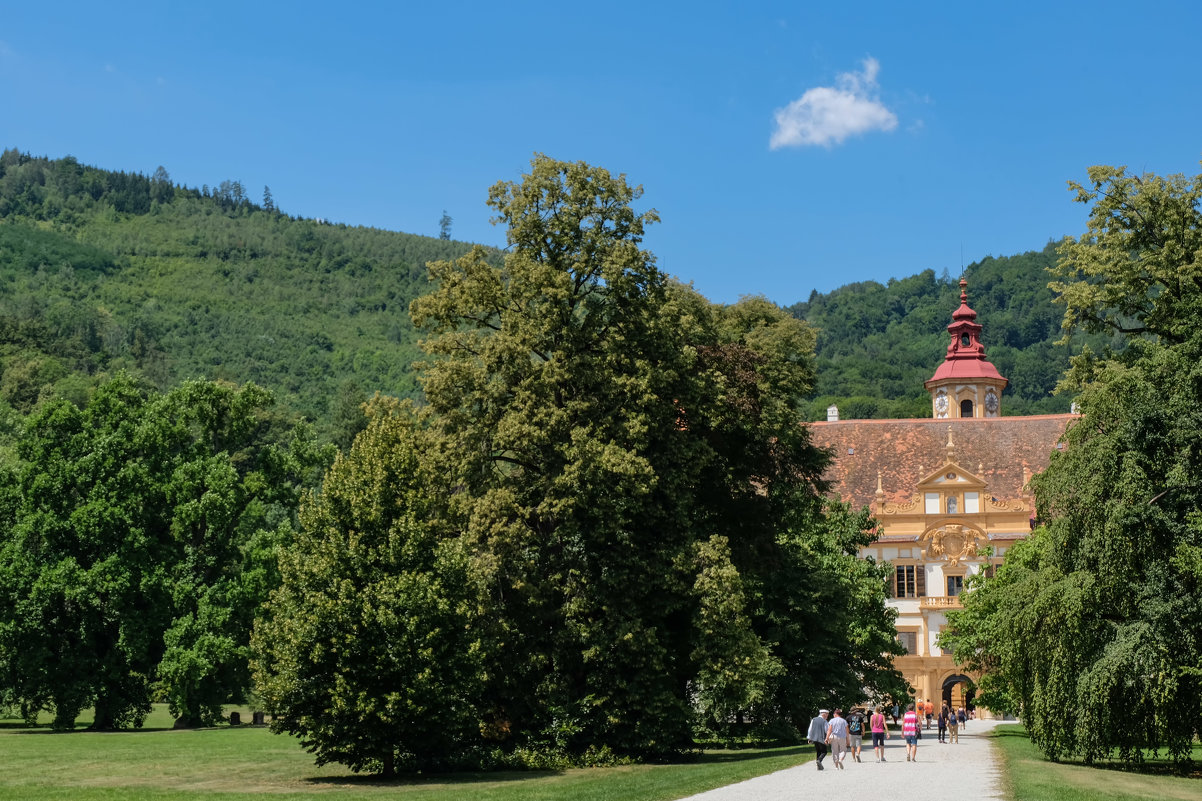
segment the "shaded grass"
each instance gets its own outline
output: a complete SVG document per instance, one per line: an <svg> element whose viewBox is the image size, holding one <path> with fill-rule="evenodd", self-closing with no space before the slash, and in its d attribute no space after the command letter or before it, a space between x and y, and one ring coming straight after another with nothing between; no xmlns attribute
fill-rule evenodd
<svg viewBox="0 0 1202 801"><path fill-rule="evenodd" d="M1202 779L1196 771L1189 776L1173 775L1174 767L1170 760L1149 760L1137 769L1113 760L1098 762L1088 766L1080 762L1051 762L1033 745L1021 724L999 725L994 731L994 740L1001 756L1008 799L1020 801L1202 801ZM1202 746L1195 744L1193 757L1196 762L1202 760Z"/></svg>
<svg viewBox="0 0 1202 801"><path fill-rule="evenodd" d="M337 798L341 801L400 797L406 801L497 801L573 799L583 801L667 801L796 765L813 757L799 747L704 752L697 761L686 764L646 765L559 771L476 773L414 777L391 781L355 775L337 765L318 766L294 738L272 734L264 728L224 726L210 729L172 731L164 710L156 710L141 732L98 733L80 730L53 734L46 729L10 728L0 730L0 799L128 799L132 801L168 799L211 799L215 801L238 801L267 796L278 799Z"/></svg>

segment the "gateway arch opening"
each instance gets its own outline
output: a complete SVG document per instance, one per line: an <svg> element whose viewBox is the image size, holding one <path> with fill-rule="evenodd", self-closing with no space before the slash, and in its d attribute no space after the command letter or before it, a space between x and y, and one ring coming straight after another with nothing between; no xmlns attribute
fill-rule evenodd
<svg viewBox="0 0 1202 801"><path fill-rule="evenodd" d="M976 692L976 686L970 677L960 674L950 676L943 681L941 694L943 703L953 710L963 707L966 711L974 709L974 700Z"/></svg>

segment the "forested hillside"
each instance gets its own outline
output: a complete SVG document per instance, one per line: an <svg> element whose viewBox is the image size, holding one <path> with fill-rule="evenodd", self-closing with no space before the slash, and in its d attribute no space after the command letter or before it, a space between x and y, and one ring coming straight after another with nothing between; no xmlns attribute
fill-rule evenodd
<svg viewBox="0 0 1202 801"><path fill-rule="evenodd" d="M959 303L958 277L937 277L932 269L916 275L883 284L873 281L849 284L827 294L812 293L808 300L791 306L789 311L818 328L816 391L805 410L807 420L825 419L827 406L836 403L843 419L930 416L930 399L922 387L944 357L948 343L946 327ZM963 273L968 282L969 305L977 312L987 357L1010 382L1004 396L1003 415L1069 412L1071 397L1051 394L1069 364L1069 357L1087 343L1096 351L1111 343L1099 335L1075 334L1071 347L1053 344L1062 337L1060 325L1064 310L1053 302L1048 269L1057 259L1055 242L1041 250L1005 258L990 257L969 265Z"/></svg>
<svg viewBox="0 0 1202 801"><path fill-rule="evenodd" d="M418 351L408 303L429 288L426 262L459 257L469 249L466 243L296 218L280 212L265 186L262 203L254 203L238 180L198 189L175 185L162 167L150 177L84 166L71 157L53 160L6 150L0 158L0 425L53 396L83 401L100 379L123 369L146 376L162 391L194 377L256 383L275 391L282 407L311 418L322 435L346 447L363 420L358 405L375 391L406 398L419 393L410 367ZM832 402L845 418L926 416L929 406L922 385L944 356L947 323L958 302L955 279L928 271L887 283L857 282L797 304L789 310L818 328L818 383L803 412L808 419L821 419ZM980 261L966 267L971 306L980 314L988 356L1010 382L1003 411L1012 414L1068 411L1069 398L1050 394L1069 361L1070 349L1055 345L1062 311L1053 304L1046 269L1057 257L1051 243L1041 251Z"/></svg>
<svg viewBox="0 0 1202 801"><path fill-rule="evenodd" d="M410 366L417 354L408 312L409 302L428 287L425 265L429 260L454 258L469 250L465 243L290 217L277 210L265 186L263 204L253 203L237 180L199 189L176 186L162 167L151 177L85 167L72 158L49 160L6 150L0 161L0 400L17 412L28 413L41 398L63 396L82 401L98 378L122 368L144 374L162 390L193 377L257 383L274 391L282 404L316 421L320 430L346 445L359 417L358 404L376 390L403 398L417 393Z"/></svg>

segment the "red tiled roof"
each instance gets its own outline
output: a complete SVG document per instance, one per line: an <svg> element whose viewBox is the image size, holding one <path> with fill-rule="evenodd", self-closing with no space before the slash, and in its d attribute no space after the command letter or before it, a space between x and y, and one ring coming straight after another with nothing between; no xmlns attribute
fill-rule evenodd
<svg viewBox="0 0 1202 801"><path fill-rule="evenodd" d="M1002 382L1006 382L992 363L982 358L964 359L948 359L939 366L927 384L944 379L972 379L987 378Z"/></svg>
<svg viewBox="0 0 1202 801"><path fill-rule="evenodd" d="M903 502L912 500L917 483L945 463L949 425L952 430L955 462L987 483L987 493L1001 500L1021 497L1025 467L1031 475L1043 471L1067 427L1079 415L1063 414L1019 417L881 420L858 420L810 423L809 430L816 445L833 449L835 459L825 476L840 497L856 506L870 505L875 499L878 469L886 501Z"/></svg>

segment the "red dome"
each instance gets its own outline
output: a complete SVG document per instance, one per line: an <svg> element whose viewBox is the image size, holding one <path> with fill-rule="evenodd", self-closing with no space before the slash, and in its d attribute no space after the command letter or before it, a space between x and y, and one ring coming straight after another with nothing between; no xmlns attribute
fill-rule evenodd
<svg viewBox="0 0 1202 801"><path fill-rule="evenodd" d="M983 346L980 341L982 326L975 322L977 313L967 305L967 280L960 279L961 305L953 314L953 321L947 328L952 337L944 361L936 370L934 376L925 383L928 387L935 382L946 380L962 382L984 379L1004 384L1009 383L986 358Z"/></svg>

